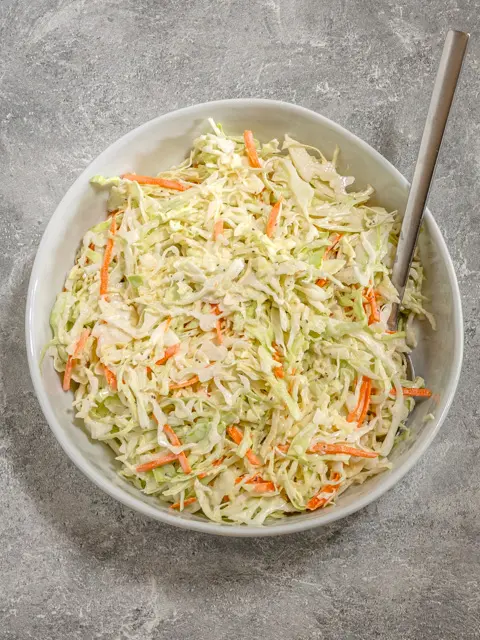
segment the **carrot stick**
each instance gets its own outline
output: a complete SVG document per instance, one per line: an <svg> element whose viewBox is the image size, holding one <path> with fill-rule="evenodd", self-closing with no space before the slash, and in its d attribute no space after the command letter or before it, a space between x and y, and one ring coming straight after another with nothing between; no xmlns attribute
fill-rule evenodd
<svg viewBox="0 0 480 640"><path fill-rule="evenodd" d="M260 163L255 145L252 131L248 130L244 130L244 140L246 148L248 158L250 166L254 168L262 168Z"/></svg>
<svg viewBox="0 0 480 640"><path fill-rule="evenodd" d="M184 185L178 181L166 179L158 177L154 177L142 175L138 175L130 173L126 173L120 177L125 180L135 181L139 184L144 185L156 185L168 189L180 191L185 191L191 187Z"/></svg>
<svg viewBox="0 0 480 640"><path fill-rule="evenodd" d="M224 458L225 457L222 457L216 460L212 463L212 467L216 467L220 465L223 462ZM207 476L210 472L211 471L207 472L202 472L196 476L200 479L202 479Z"/></svg>
<svg viewBox="0 0 480 640"><path fill-rule="evenodd" d="M361 426L364 421L368 411L370 403L371 390L372 388L371 379L367 378L367 382L362 410L358 420L357 429Z"/></svg>
<svg viewBox="0 0 480 640"><path fill-rule="evenodd" d="M198 376L196 375L191 378L182 382L178 383L170 383L169 388L170 390L174 390L183 388L196 384L199 380Z"/></svg>
<svg viewBox="0 0 480 640"><path fill-rule="evenodd" d="M260 475L256 474L245 481L244 484L253 485L253 490L257 493L271 492L276 490L276 486L273 482L264 480ZM244 480L246 476L241 476L235 479L235 484L238 484Z"/></svg>
<svg viewBox="0 0 480 640"><path fill-rule="evenodd" d="M325 259L335 247L341 239L343 236L343 234L339 233L333 235L333 237L330 244L327 248L323 256L323 259Z"/></svg>
<svg viewBox="0 0 480 640"><path fill-rule="evenodd" d="M197 501L195 497L191 497L186 499L185 499L183 503L184 506L187 506ZM181 502L178 502L173 504L169 507L172 509L180 509L181 505Z"/></svg>
<svg viewBox="0 0 480 640"><path fill-rule="evenodd" d="M241 431L237 427L233 426L228 426L227 431L234 442L238 445L240 445L243 439L243 435ZM248 449L245 455L250 463L253 465L261 465L260 459L255 455L251 449Z"/></svg>
<svg viewBox="0 0 480 640"><path fill-rule="evenodd" d="M166 423L163 428L172 445L175 446L181 446L181 443L178 437L172 428ZM184 452L178 453L178 459L181 466L185 474L190 474L192 471L191 467Z"/></svg>
<svg viewBox="0 0 480 640"><path fill-rule="evenodd" d="M270 239L273 235L280 211L283 200L283 197L280 197L278 201L275 204L270 211L266 227L266 234Z"/></svg>
<svg viewBox="0 0 480 640"><path fill-rule="evenodd" d="M272 356L274 360L280 363L282 362L282 357L277 344L274 342L273 341L272 345L274 352Z"/></svg>
<svg viewBox="0 0 480 640"><path fill-rule="evenodd" d="M84 329L81 334L74 351L74 358L77 358L83 350L90 334L90 329Z"/></svg>
<svg viewBox="0 0 480 640"><path fill-rule="evenodd" d="M276 343L273 341L272 346L274 350L272 357L275 361L280 363L273 368L273 373L277 379L283 379L285 376L285 374L282 363L282 357L279 349Z"/></svg>
<svg viewBox="0 0 480 640"><path fill-rule="evenodd" d="M69 391L70 387L72 370L74 361L73 357L69 354L67 361L66 367L64 373L63 379L63 383L62 387L64 391Z"/></svg>
<svg viewBox="0 0 480 640"><path fill-rule="evenodd" d="M322 498L318 497L323 493L331 494L334 493L339 489L338 485L325 485L318 494L311 499L307 504L306 507L309 510L315 510L319 508L324 506L330 500L331 496ZM340 479L340 474L334 472L331 479L332 481L336 481Z"/></svg>
<svg viewBox="0 0 480 640"><path fill-rule="evenodd" d="M365 396L368 386L368 381L369 379L365 376L363 376L359 397L357 405L354 410L349 413L347 417L347 422L353 422L358 420L357 415L362 413L364 405L364 400Z"/></svg>
<svg viewBox="0 0 480 640"><path fill-rule="evenodd" d="M235 484L240 484L238 483L245 481L244 484L250 483L254 483L258 481L262 481L262 477L258 474L256 474L247 479L247 480L244 479L248 477L245 475L240 476L235 479Z"/></svg>
<svg viewBox="0 0 480 640"><path fill-rule="evenodd" d="M376 458L379 454L375 452L361 450L341 443L335 444L317 443L309 449L309 453L318 453L322 455L340 454L363 458Z"/></svg>
<svg viewBox="0 0 480 640"><path fill-rule="evenodd" d="M136 472L145 472L159 467L174 461L178 459L178 455L171 453L164 455L149 462L143 464L136 467Z"/></svg>
<svg viewBox="0 0 480 640"><path fill-rule="evenodd" d="M180 349L180 343L176 343L176 344L170 346L165 349L164 356L154 363L157 365L161 365L165 363L166 361L172 357L177 354Z"/></svg>
<svg viewBox="0 0 480 640"><path fill-rule="evenodd" d="M365 297L370 307L370 312L368 322L369 325L380 321L380 315L376 301L376 297L373 289L368 289L365 294Z"/></svg>
<svg viewBox="0 0 480 640"><path fill-rule="evenodd" d="M223 235L224 228L224 224L222 219L220 219L215 222L214 227L214 240L218 240L218 238L222 235Z"/></svg>
<svg viewBox="0 0 480 640"><path fill-rule="evenodd" d="M109 369L105 366L104 367L104 374L106 378L108 384L112 390L117 390L117 380L115 374Z"/></svg>
<svg viewBox="0 0 480 640"><path fill-rule="evenodd" d="M78 357L85 346L87 340L90 334L90 329L84 329L81 334L79 338L75 347L73 355L69 355L67 361L66 368L64 374L62 387L64 391L68 391L70 389L71 377L75 359Z"/></svg>
<svg viewBox="0 0 480 640"><path fill-rule="evenodd" d="M276 489L274 482L268 481L266 482L260 482L256 483L253 485L254 491L255 493L259 493L274 492Z"/></svg>
<svg viewBox="0 0 480 640"><path fill-rule="evenodd" d="M221 321L219 318L216 322L216 329L217 341L220 346L223 342L223 339L221 327Z"/></svg>
<svg viewBox="0 0 480 640"><path fill-rule="evenodd" d="M330 244L327 248L323 256L323 261L327 258L329 254L335 247L343 236L343 234L338 233L334 235ZM321 278L316 281L316 285L322 287L327 283L327 279L323 278Z"/></svg>
<svg viewBox="0 0 480 640"><path fill-rule="evenodd" d="M107 292L108 288L108 279L109 275L108 271L112 256L113 251L114 241L113 237L109 237L105 248L104 257L100 273L100 296L105 296ZM110 236L114 236L116 233L116 217L115 213L112 217L109 232L110 230Z"/></svg>
<svg viewBox="0 0 480 640"><path fill-rule="evenodd" d="M417 397L432 397L432 390L425 388L410 388L402 387L402 391L404 396ZM390 392L391 394L396 395L396 389L392 388Z"/></svg>

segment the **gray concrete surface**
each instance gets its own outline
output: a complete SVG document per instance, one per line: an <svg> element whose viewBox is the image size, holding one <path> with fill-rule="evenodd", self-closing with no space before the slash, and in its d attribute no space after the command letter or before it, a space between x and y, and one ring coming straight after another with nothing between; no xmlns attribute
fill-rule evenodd
<svg viewBox="0 0 480 640"><path fill-rule="evenodd" d="M424 639L472 639L480 637L479 589L480 563L479 401L480 199L479 179L480 109L480 6L476 0L373 1L213 0L2 0L0 4L0 285L1 353L0 412L0 639L211 640ZM366 139L410 178L444 34L449 26L467 29L473 34L469 55L432 193L431 206L444 233L457 269L465 311L466 354L462 378L453 408L439 436L416 468L390 493L360 513L324 529L280 539L242 541L191 534L151 522L122 507L90 484L70 463L50 433L34 395L27 370L23 329L26 288L35 250L49 218L67 187L96 155L125 132L156 115L193 103L219 98L252 96L284 99L317 110Z"/></svg>

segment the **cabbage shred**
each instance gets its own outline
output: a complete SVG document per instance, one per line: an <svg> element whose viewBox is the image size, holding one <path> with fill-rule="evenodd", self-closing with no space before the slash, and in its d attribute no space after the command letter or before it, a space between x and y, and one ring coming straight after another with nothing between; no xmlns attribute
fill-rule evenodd
<svg viewBox="0 0 480 640"><path fill-rule="evenodd" d="M412 318L426 315L422 293L423 271L417 255L414 260L397 334L385 331L391 305L399 298L389 278L401 223L397 215L367 203L374 190L350 191L354 179L337 173L336 156L328 162L319 151L285 136L282 148L276 140L257 146L261 168L250 168L243 138L225 135L220 125L211 122L213 132L198 137L188 160L159 177L180 182L187 190L179 191L120 178L93 177L94 186L109 189L108 210L115 215L117 231L112 237L109 219L88 230L50 316L53 333L50 349L56 371L64 371L84 329L91 330L84 349L72 360L72 379L76 384L74 409L93 439L107 443L115 453L121 475L144 492L181 510L203 514L212 521L253 525L311 508L315 497L319 506L328 506L353 483L359 483L391 466L387 457L415 402L401 394L401 385L422 386L423 380L407 381L404 355L413 346ZM363 380L371 380L372 394L363 423L346 418L357 408ZM100 296L100 276L107 240L113 237L113 252L108 274L108 295ZM378 455L369 458L324 452L318 445L340 444ZM183 451L188 462L186 471L176 458L148 471L136 470L144 464ZM270 211L279 198L283 204L271 239L265 233ZM374 290L380 313L379 321L371 322L366 292ZM163 426L168 424L178 439L169 438ZM221 233L215 234L215 223L222 220Z"/></svg>

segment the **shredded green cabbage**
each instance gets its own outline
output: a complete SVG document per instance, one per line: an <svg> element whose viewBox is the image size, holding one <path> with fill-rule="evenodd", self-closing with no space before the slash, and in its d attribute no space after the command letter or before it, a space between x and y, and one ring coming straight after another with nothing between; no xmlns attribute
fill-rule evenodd
<svg viewBox="0 0 480 640"><path fill-rule="evenodd" d="M373 190L347 191L354 179L337 173L336 156L329 162L319 151L286 136L282 149L276 140L257 147L261 168L250 167L243 138L225 135L220 125L211 122L213 133L199 136L187 161L158 177L179 183L175 189L119 177L91 179L98 189L108 189L110 218L86 232L72 269L50 315L53 335L49 350L57 372L70 371L75 387L74 409L93 439L106 442L114 451L123 476L141 490L178 509L201 513L215 522L261 525L266 520L329 505L350 486L390 467L387 457L415 402L402 394L402 386L423 386L423 380L407 381L404 355L413 346L412 317L426 315L422 293L423 271L418 256L414 259L398 331L394 336L386 332L386 321L397 294L389 278L400 228L399 216L366 204ZM270 238L266 232L270 211L280 199L280 213ZM106 295L101 293L102 267L108 282ZM379 318L368 295L373 289ZM108 242L112 247L111 261L105 258ZM365 400L367 380L373 389Z"/></svg>

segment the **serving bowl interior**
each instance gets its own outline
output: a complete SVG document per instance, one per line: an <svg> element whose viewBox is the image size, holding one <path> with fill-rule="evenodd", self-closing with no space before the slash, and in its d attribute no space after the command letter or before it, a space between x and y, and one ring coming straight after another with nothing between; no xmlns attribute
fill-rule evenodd
<svg viewBox="0 0 480 640"><path fill-rule="evenodd" d="M223 525L211 522L200 516L174 512L156 498L144 495L119 476L112 451L105 445L92 441L74 416L72 408L72 394L63 392L60 379L49 358L39 367L41 351L50 338L49 315L57 293L61 290L81 239L88 228L105 218L107 195L91 188L89 180L94 174L115 175L130 171L140 174L154 174L182 161L187 155L195 137L209 130L208 117L222 123L226 132L239 135L247 128L253 130L257 138L264 141L274 138L282 139L286 133L299 140L319 148L327 157L331 157L337 145L340 149L340 173L355 176L356 191L371 183L376 192L373 202L392 210L404 211L409 184L390 163L367 144L337 124L309 110L293 105L275 101L246 99L212 102L183 109L157 118L132 131L113 144L88 167L68 191L51 218L40 244L31 275L26 312L26 340L31 377L44 414L56 438L74 463L97 485L116 499L146 515L184 528L216 534L250 536L284 534L323 525L343 517L365 506L394 485L420 457L436 434L451 404L459 376L462 358L463 336L460 296L452 263L442 236L431 214L426 212L424 229L420 241L420 250L427 277L428 308L435 316L438 328L434 332L427 322L420 322L418 346L413 355L416 372L424 377L434 392L433 398L418 403L408 421L412 436L395 447L391 455L393 469L348 490L338 500L336 505L316 512L295 515L257 527ZM431 412L434 417L427 421L423 419Z"/></svg>

